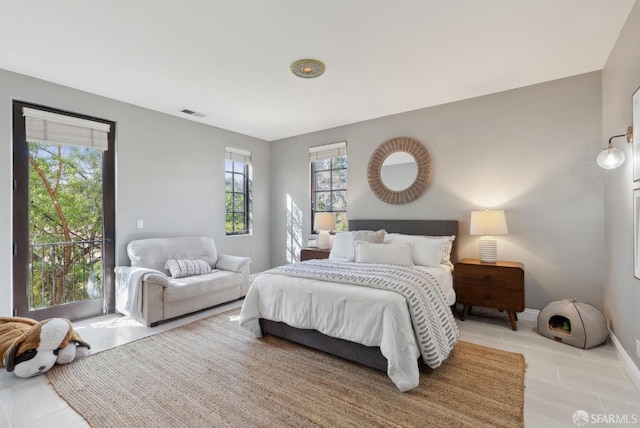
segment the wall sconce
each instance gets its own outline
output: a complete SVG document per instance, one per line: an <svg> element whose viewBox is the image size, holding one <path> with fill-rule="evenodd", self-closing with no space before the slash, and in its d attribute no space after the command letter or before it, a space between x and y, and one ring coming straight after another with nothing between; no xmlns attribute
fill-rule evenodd
<svg viewBox="0 0 640 428"><path fill-rule="evenodd" d="M612 136L609 140L608 146L600 152L600 153L597 157L597 164L604 169L614 169L622 165L625 159L624 153L612 145L612 141L614 138L625 137L629 143L633 143L633 127L629 126L626 134Z"/></svg>
<svg viewBox="0 0 640 428"><path fill-rule="evenodd" d="M470 235L484 235L480 238L479 249L480 261L484 263L495 263L497 260L497 243L496 239L493 235L501 235L508 234L508 230L504 210L487 210L481 211L472 211L470 223Z"/></svg>
<svg viewBox="0 0 640 428"><path fill-rule="evenodd" d="M331 247L331 239L329 231L334 230L336 226L335 217L334 213L330 212L319 212L315 214L314 224L314 228L319 231L317 242L319 249L327 249Z"/></svg>

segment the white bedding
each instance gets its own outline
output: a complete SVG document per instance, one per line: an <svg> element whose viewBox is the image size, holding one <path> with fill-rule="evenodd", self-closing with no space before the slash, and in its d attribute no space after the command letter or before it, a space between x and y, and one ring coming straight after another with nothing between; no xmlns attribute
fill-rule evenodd
<svg viewBox="0 0 640 428"><path fill-rule="evenodd" d="M254 280L245 298L241 312L240 324L257 337L263 337L258 320L262 318L285 323L296 328L317 330L326 335L370 346L378 346L388 361L387 374L401 391L407 391L417 386L419 382L418 359L420 354L406 302L403 296L392 291L353 285L267 273L263 273ZM415 268L427 271L434 275L444 292L448 304L455 302L451 269L447 264L434 268L415 266Z"/></svg>

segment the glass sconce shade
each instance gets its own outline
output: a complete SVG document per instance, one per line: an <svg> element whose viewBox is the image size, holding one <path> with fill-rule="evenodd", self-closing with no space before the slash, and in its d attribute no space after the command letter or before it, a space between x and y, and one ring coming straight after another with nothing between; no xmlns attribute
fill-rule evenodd
<svg viewBox="0 0 640 428"><path fill-rule="evenodd" d="M597 163L601 168L606 169L614 169L620 166L624 162L625 158L625 154L620 150L610 144L609 144L607 148L603 149L597 157Z"/></svg>

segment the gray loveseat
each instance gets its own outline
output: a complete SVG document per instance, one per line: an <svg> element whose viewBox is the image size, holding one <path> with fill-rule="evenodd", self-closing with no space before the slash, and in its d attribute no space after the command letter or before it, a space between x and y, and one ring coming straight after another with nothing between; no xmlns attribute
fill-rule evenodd
<svg viewBox="0 0 640 428"><path fill-rule="evenodd" d="M241 298L245 295L249 287L250 258L218 254L214 240L208 237L181 237L177 238L155 238L132 241L127 245L127 252L132 266L116 266L116 310L147 325L152 326L162 321ZM176 263L166 266L169 259L178 261L184 269L185 260L191 268L188 272L184 270L175 272ZM206 270L196 266L194 272L194 261L198 261L197 265L204 266ZM177 277L172 277L169 267L173 268ZM212 273L207 273L210 266ZM189 275L180 277L183 273Z"/></svg>

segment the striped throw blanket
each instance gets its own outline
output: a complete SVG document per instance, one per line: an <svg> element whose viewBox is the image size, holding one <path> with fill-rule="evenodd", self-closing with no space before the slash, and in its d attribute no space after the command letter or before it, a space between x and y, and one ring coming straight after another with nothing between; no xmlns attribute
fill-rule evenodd
<svg viewBox="0 0 640 428"><path fill-rule="evenodd" d="M451 311L447 305L444 294L435 277L429 273L409 266L350 262L324 259L326 260L313 260L277 267L266 272L313 279L363 286L392 291L400 294L406 299L421 355L425 363L432 368L439 367L447 357L459 338L459 332Z"/></svg>

